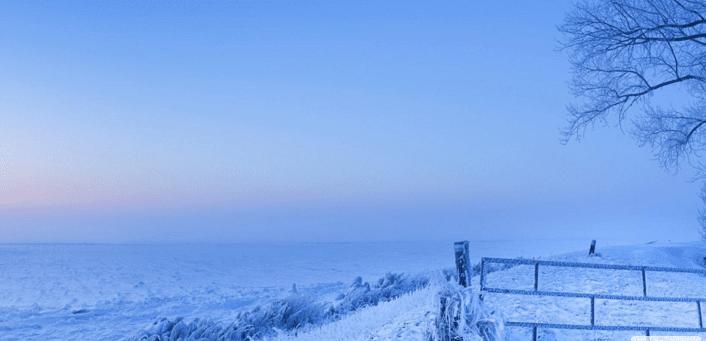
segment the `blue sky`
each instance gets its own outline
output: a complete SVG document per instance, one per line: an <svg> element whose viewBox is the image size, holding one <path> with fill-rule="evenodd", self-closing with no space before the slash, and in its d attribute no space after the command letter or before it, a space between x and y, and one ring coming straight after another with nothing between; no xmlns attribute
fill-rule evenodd
<svg viewBox="0 0 706 341"><path fill-rule="evenodd" d="M592 131L582 143L560 144L560 130L565 124L565 107L571 100L567 85L570 76L565 54L557 49L557 28L570 4L564 1L522 2L424 2L306 1L190 2L17 2L0 3L0 214L0 241L317 241L523 238L529 232L538 237L617 238L639 241L654 239L695 239L698 184L690 183L688 173L673 174L660 169L650 153L614 127Z"/></svg>

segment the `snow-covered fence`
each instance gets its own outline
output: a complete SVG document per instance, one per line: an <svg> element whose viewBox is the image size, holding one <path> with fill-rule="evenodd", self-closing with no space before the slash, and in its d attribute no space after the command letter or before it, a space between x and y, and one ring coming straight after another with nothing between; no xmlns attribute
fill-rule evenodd
<svg viewBox="0 0 706 341"><path fill-rule="evenodd" d="M648 286L646 272L681 273L706 275L706 270L696 269L627 265L602 264L554 261L522 259L489 258L485 257L481 259L480 280L480 293L490 293L581 298L590 299L590 324L573 324L511 321L505 321L505 326L526 327L532 329L533 340L537 340L537 328L559 329L618 331L640 331L649 336L651 332L676 332L691 333L706 332L703 320L701 306L702 302L706 302L706 297L687 297L653 296L648 295ZM604 325L596 324L595 303L596 299L605 300L666 302L691 302L695 304L697 312L698 327L651 326L637 325ZM639 296L592 293L584 293L561 291L539 290L539 281L540 267L554 267L637 271L641 273L643 295ZM493 287L486 286L486 275L488 271L488 264L501 264L507 267L518 265L529 265L534 266L534 281L533 290L514 289Z"/></svg>

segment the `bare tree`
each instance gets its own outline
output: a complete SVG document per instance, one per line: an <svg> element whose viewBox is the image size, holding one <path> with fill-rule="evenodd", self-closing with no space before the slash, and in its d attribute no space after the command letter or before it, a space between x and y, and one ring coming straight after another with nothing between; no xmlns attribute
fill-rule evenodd
<svg viewBox="0 0 706 341"><path fill-rule="evenodd" d="M610 122L612 117L622 128L626 122L631 123L629 129L640 143L652 147L656 157L665 168L677 170L684 160L693 166L700 176L706 176L706 168L699 158L699 153L706 148L706 0L586 0L576 4L559 30L565 34L564 46L570 53L570 60L573 70L572 89L578 100L569 107L569 124L564 133L564 142L573 138L580 139L588 127ZM706 232L706 211L702 211L699 218ZM676 106L673 102L676 98L680 101Z"/></svg>
<svg viewBox="0 0 706 341"><path fill-rule="evenodd" d="M632 121L639 141L654 147L658 157L666 167L676 167L681 159L689 157L702 148L706 142L702 128L706 123L706 2L699 0L596 0L580 2L567 17L560 29L566 35L565 46L571 52L570 59L574 73L572 89L582 101L569 107L570 116L569 125L565 132L565 138L580 138L587 127L597 122L605 122L609 115L616 114L618 122L623 123L630 111L639 104ZM693 100L678 108L665 108L652 101L655 94L677 87L688 92Z"/></svg>
<svg viewBox="0 0 706 341"><path fill-rule="evenodd" d="M701 228L700 233L702 240L706 240L706 207L706 193L706 185L702 187L700 197L704 205L705 206L698 210L697 219L698 222Z"/></svg>

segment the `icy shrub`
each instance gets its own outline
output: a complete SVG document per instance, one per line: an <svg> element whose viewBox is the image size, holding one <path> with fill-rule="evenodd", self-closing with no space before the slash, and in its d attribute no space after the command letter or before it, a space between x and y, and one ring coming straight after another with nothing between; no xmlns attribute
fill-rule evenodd
<svg viewBox="0 0 706 341"><path fill-rule="evenodd" d="M228 325L206 320L197 319L187 322L182 317L172 320L164 318L156 321L133 338L133 340L149 341L226 340L237 341L254 340L274 335L279 331L292 331L308 326L315 326L332 321L360 308L391 300L427 285L430 280L425 276L411 276L400 274L389 273L373 284L365 282L359 277L355 279L346 292L342 294L333 302L321 302L315 297L298 293L294 288L287 297L239 314L234 322Z"/></svg>
<svg viewBox="0 0 706 341"><path fill-rule="evenodd" d="M432 339L440 341L450 341L463 340L467 341L478 340L494 341L501 340L503 328L502 319L492 312L485 308L479 296L472 293L470 288L465 288L449 283L446 287L441 290L439 294L439 314L436 321L436 334Z"/></svg>

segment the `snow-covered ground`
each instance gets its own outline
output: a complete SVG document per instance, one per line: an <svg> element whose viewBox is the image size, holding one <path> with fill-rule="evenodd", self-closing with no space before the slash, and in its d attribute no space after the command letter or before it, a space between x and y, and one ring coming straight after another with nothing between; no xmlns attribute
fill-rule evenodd
<svg viewBox="0 0 706 341"><path fill-rule="evenodd" d="M182 244L108 245L102 244L0 245L0 340L120 340L132 338L161 319L207 320L214 326L227 326L244 313L290 296L292 285L296 283L297 295L333 302L350 290L350 284L357 275L372 283L389 272L414 275L435 273L453 266L451 242L428 242L424 243L256 244ZM425 338L438 308L435 287L430 286L377 305L353 310L318 326L310 326L292 334L282 333L273 340L412 340ZM654 244L629 247L605 247L606 241L598 241L601 257L587 258L584 253L588 243L584 240L554 240L537 242L517 241L471 242L472 257L476 261L482 256L507 257L537 257L608 263L641 264L687 267L701 267L706 250L701 244ZM537 298L488 295L484 302L509 319L515 320L583 323L586 318L586 300L553 298L548 302L536 302ZM577 275L548 270L541 274L540 288L592 292L609 290L621 293L632 293L641 288L639 278L627 273L623 276L593 274ZM597 304L597 323L641 317L648 311L650 317L668 319L671 324L693 326L695 313L693 307L665 307L636 302L616 310L603 303ZM667 294L706 295L706 280L654 277L648 278L651 291ZM499 283L509 287L523 287L533 280L532 273L520 266L488 275L488 285ZM508 329L512 337L522 335L527 331ZM567 338L596 339L593 334ZM582 250L576 253L564 254L572 250Z"/></svg>

